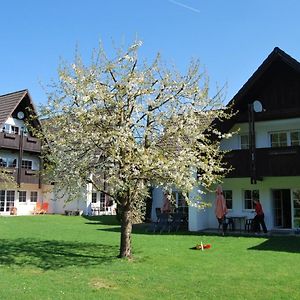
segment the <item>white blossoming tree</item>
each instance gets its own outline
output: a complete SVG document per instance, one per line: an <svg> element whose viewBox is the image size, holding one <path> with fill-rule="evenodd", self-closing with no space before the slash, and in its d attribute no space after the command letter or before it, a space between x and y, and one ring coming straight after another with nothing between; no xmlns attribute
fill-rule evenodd
<svg viewBox="0 0 300 300"><path fill-rule="evenodd" d="M119 257L132 257L131 239L132 225L135 218L143 213L143 208L151 185L170 189L174 185L183 192L188 202L193 203L188 197L189 192L196 186L208 187L219 180L224 171L221 161L222 157L217 140L211 141L211 136L222 136L218 130L210 125L213 119L221 120L230 116L223 111L220 97L209 98L207 76L199 71L199 62L191 62L186 74L182 75L162 64L159 56L150 64L138 60L138 53L141 43L137 42L125 50L120 49L115 52L116 58L108 58L101 47L89 65L85 65L77 54L74 64L69 66L65 64L59 68L59 78L49 96L48 104L41 108L41 115L48 118L43 127L43 133L48 142L45 148L46 175L55 182L57 190L63 191L71 200L79 197L87 183L92 183L96 190L104 192L116 201L121 215L121 236Z"/></svg>

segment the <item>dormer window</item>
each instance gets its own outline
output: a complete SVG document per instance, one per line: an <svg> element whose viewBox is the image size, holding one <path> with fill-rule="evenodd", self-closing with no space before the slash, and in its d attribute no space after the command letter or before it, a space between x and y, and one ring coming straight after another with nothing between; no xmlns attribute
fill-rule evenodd
<svg viewBox="0 0 300 300"><path fill-rule="evenodd" d="M4 124L4 125L2 129L2 133L3 132L11 134L19 134L20 130L20 128L16 126L8 124Z"/></svg>
<svg viewBox="0 0 300 300"><path fill-rule="evenodd" d="M15 126L12 125L11 128L11 132L9 133L15 134L19 134L19 127Z"/></svg>
<svg viewBox="0 0 300 300"><path fill-rule="evenodd" d="M6 133L9 133L10 131L10 125L8 124L4 124L2 131Z"/></svg>

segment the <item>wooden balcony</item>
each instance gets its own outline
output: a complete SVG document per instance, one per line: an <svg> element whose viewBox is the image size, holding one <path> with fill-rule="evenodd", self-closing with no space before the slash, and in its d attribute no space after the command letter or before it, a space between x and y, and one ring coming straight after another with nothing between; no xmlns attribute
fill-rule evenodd
<svg viewBox="0 0 300 300"><path fill-rule="evenodd" d="M256 172L257 178L261 177L272 176L300 176L300 146L293 146L289 147L269 148L260 148L256 149ZM250 177L250 153L248 149L243 150L233 150L225 155L224 161L229 165L231 165L234 169L226 176L227 178Z"/></svg>
<svg viewBox="0 0 300 300"><path fill-rule="evenodd" d="M20 183L33 184L35 184L40 185L41 183L40 175L38 171L26 169L21 169L20 179ZM7 175L11 176L16 180L14 181L18 182L18 169L16 168L3 168L3 169Z"/></svg>
<svg viewBox="0 0 300 300"><path fill-rule="evenodd" d="M40 183L40 179L39 172L37 171L25 169L21 169L21 183L34 184L38 184Z"/></svg>
<svg viewBox="0 0 300 300"><path fill-rule="evenodd" d="M20 146L20 140L21 136L17 134L13 134L2 132L0 132L0 148L8 149L19 150ZM36 153L40 153L41 151L41 143L39 139L29 136L23 136L23 151L33 152Z"/></svg>

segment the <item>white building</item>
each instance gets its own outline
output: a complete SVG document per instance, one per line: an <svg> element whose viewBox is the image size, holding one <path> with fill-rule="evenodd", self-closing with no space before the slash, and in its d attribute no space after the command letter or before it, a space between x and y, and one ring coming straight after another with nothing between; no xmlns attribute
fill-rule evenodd
<svg viewBox="0 0 300 300"><path fill-rule="evenodd" d="M8 186L0 182L0 215L8 215L12 214L23 215L29 215L42 209L47 213L72 214L81 213L89 215L111 214L115 214L115 204L104 194L93 190L91 184L87 184L83 189L83 193L82 198L72 202L66 203L64 199L58 198L53 185L46 181L41 176L40 171L43 166L41 158L41 141L34 137L31 132L27 129L25 123L29 121L33 127L37 128L41 126L38 119L31 120L32 116L37 115L30 95L27 89L15 92L0 96L0 125L2 129L0 133L0 170L9 174L15 179L16 186Z"/></svg>
<svg viewBox="0 0 300 300"><path fill-rule="evenodd" d="M238 133L228 140L221 141L222 150L231 150L225 157L226 163L234 168L226 176L222 185L229 210L228 216L241 217L235 221L244 228L245 219L254 217L253 210L253 197L259 197L265 213L265 221L268 229L291 229L300 227L300 63L276 47L272 52L229 103L237 113L233 118L219 125L223 132L239 131ZM189 207L189 230L194 231L218 227L218 223L214 214L215 193L210 193L205 196L206 201L213 205L202 212L194 208ZM152 219L155 219L155 208L162 205L162 193L158 190L154 190L153 197Z"/></svg>

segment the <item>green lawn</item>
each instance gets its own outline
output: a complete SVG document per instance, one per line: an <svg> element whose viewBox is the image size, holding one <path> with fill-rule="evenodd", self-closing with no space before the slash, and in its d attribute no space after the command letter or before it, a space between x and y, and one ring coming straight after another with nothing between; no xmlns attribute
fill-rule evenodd
<svg viewBox="0 0 300 300"><path fill-rule="evenodd" d="M300 237L276 237L270 238L248 237L224 237L213 235L183 234L145 234L143 229L136 229L133 238L134 260L129 261L117 259L119 240L119 225L110 217L94 218L55 216L34 216L30 217L0 217L0 299L150 299L300 299ZM212 245L211 249L201 251L189 249L201 241Z"/></svg>

